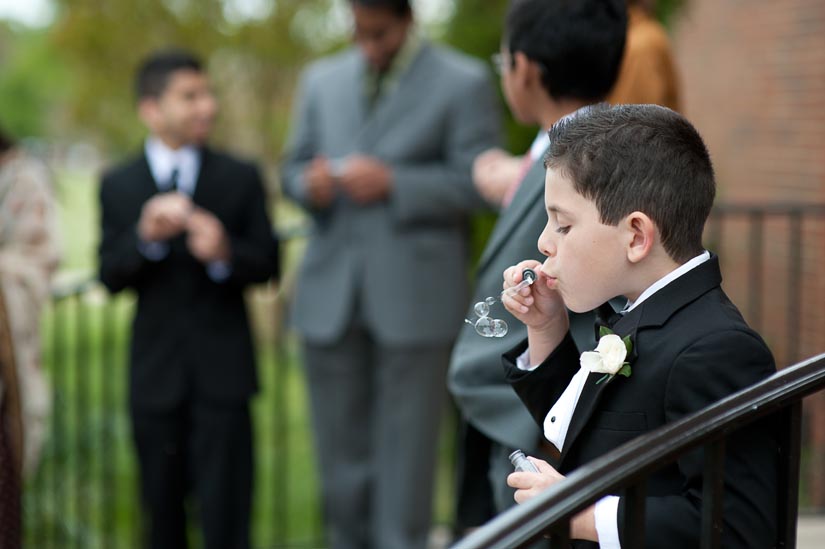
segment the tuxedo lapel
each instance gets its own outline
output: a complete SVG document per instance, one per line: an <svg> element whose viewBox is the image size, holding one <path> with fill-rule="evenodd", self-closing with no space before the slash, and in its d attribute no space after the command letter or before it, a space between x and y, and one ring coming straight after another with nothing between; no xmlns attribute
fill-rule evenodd
<svg viewBox="0 0 825 549"><path fill-rule="evenodd" d="M341 112L337 113L341 118L341 128L354 138L353 143L364 139L368 126L366 118L367 114L367 108L364 87L365 75L367 68L363 57L360 53L353 51L350 61L352 65L349 70L341 71L341 77L340 90L336 90L336 95L341 97L340 101L342 106Z"/></svg>
<svg viewBox="0 0 825 549"><path fill-rule="evenodd" d="M593 373L589 374L581 393L567 431L559 460L559 463L563 463L566 456L584 427L592 415L604 389L609 385L605 382L597 383L603 374Z"/></svg>
<svg viewBox="0 0 825 549"><path fill-rule="evenodd" d="M661 326L676 312L709 291L721 284L721 276L717 256L712 253L710 259L680 277L658 291L638 306L618 319L612 328L613 332L620 337L630 336L633 347L627 359L633 369L636 365L638 356L644 353L644 349L639 349L637 333L646 328ZM614 377L597 384L604 374L591 373L588 377L572 417L561 454L561 463L590 419L605 389L613 382L622 382L621 378Z"/></svg>
<svg viewBox="0 0 825 549"><path fill-rule="evenodd" d="M540 200L543 205L544 177L545 172L542 153L540 160L533 163L520 185L510 204L499 219L482 256L479 262L478 272L483 271L489 261L497 255L499 249L506 244L510 237L516 230L520 222L522 222L527 212ZM539 235L535 234L535 239L538 240Z"/></svg>
<svg viewBox="0 0 825 549"><path fill-rule="evenodd" d="M194 203L205 207L220 199L220 189L217 181L214 177L214 163L215 159L208 148L205 147L201 149L201 155L200 166L194 193L192 199Z"/></svg>
<svg viewBox="0 0 825 549"><path fill-rule="evenodd" d="M141 205L150 199L151 197L159 192L158 184L155 180L151 172L145 153L140 155L139 159L135 165L135 188L134 192L138 195L138 199L135 203Z"/></svg>

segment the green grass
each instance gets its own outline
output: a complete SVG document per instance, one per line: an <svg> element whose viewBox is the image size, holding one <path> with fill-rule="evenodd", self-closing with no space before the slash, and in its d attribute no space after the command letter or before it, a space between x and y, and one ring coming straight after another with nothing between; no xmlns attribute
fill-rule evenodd
<svg viewBox="0 0 825 549"><path fill-rule="evenodd" d="M131 295L108 300L99 288L76 299L67 299L49 308L44 314L43 357L55 393L51 435L44 450L41 466L28 483L26 497L26 538L30 546L39 547L48 539L60 546L72 544L86 548L111 547L115 541L128 547L137 544L139 515L136 470L126 404L128 330L134 304ZM303 373L294 351L295 343L288 339L281 344L259 336L259 370L262 390L252 403L256 441L255 497L252 532L255 547L290 545L317 546L322 536L316 477ZM436 521L443 524L450 521L452 502L452 423L448 418L444 431L437 486Z"/></svg>
<svg viewBox="0 0 825 549"><path fill-rule="evenodd" d="M130 547L137 538L139 520L136 471L126 404L126 354L129 320L134 306L130 297L117 298L106 304L93 294L86 298L66 300L47 311L44 317L44 359L55 393L52 434L45 448L41 467L28 484L26 504L26 536L31 546L41 546L41 540L51 539L59 546L72 543L82 547L109 547L114 539ZM256 434L256 460L253 540L258 548L284 543L317 542L320 536L316 481L309 437L302 372L287 346L277 356L273 345L261 345L259 356L262 392L252 403Z"/></svg>

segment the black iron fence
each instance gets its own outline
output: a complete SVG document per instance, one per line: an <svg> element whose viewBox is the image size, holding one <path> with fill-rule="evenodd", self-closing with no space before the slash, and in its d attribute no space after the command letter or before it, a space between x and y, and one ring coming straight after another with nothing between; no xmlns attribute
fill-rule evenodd
<svg viewBox="0 0 825 549"><path fill-rule="evenodd" d="M704 471L701 548L719 548L722 528L723 466L726 440L737 430L768 414L779 414L779 432L783 435L779 442L780 471L777 540L764 540L767 547L795 547L798 497L802 397L825 388L825 353L784 370L756 385L732 395L705 409L633 440L571 473L564 482L558 483L525 504L516 507L498 517L457 544L453 549L509 549L522 546L546 534L550 535L552 547L566 547L570 543L569 522L572 517L605 495L626 490L628 502L624 528L630 536L624 545L633 548L645 547L645 482L650 474L700 445L704 450Z"/></svg>
<svg viewBox="0 0 825 549"><path fill-rule="evenodd" d="M141 533L135 465L126 410L127 346L134 303L132 295L110 298L98 284L90 280L57 294L44 316L43 360L52 384L54 409L51 430L38 472L27 482L24 503L26 547L137 547ZM316 475L312 453L302 373L290 339L281 323L281 306L275 288L260 289L251 301L257 332L261 393L253 404L256 438L256 477L252 536L255 547L320 547L322 537ZM770 332L773 315L762 314L779 292L765 286L777 267L784 264L783 322L779 334L767 338L782 364L790 364L810 345L802 336L808 328L803 285L817 284L813 291L822 291L823 277L812 280L808 272L811 262L823 262L823 240L815 235L825 235L825 206L765 206L718 206L708 228L708 248L721 251L727 288L758 330ZM787 228L767 236L765 227L777 221ZM775 234L787 239L782 253L775 253ZM450 467L450 452L442 457L442 469ZM450 491L443 481L438 491ZM739 274L734 267L748 267Z"/></svg>
<svg viewBox="0 0 825 549"><path fill-rule="evenodd" d="M127 349L135 298L128 294L111 298L97 282L87 281L55 293L51 307L45 311L43 325L43 362L49 374L53 393L53 412L50 437L44 448L39 469L27 482L24 498L25 546L41 548L111 548L140 546L141 532L137 475L126 405ZM296 546L319 547L322 534L316 496L318 492L304 411L302 375L281 328L276 289L259 287L250 301L258 330L258 362L263 392L253 401L256 463L252 537L256 547Z"/></svg>
<svg viewBox="0 0 825 549"><path fill-rule="evenodd" d="M722 204L715 207L711 215L706 232L706 246L720 253L725 280L725 289L739 306L751 326L765 336L770 344L780 366L790 364L821 349L822 339L804 339L805 334L816 330L816 324L822 320L817 316L825 299L825 280L821 275L825 262L825 204L776 203L772 204ZM809 317L807 325L802 320Z"/></svg>

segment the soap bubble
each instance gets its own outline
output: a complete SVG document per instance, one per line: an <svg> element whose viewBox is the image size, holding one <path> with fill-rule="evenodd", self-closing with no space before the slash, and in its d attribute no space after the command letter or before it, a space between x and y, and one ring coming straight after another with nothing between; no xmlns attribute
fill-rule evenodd
<svg viewBox="0 0 825 549"><path fill-rule="evenodd" d="M474 313L478 318L474 320L465 318L464 322L474 327L477 333L483 337L492 338L500 338L505 336L508 332L508 326L505 320L489 318L491 308L499 299L495 297L488 297L483 301L476 302L473 308ZM524 282L525 286L529 282Z"/></svg>
<svg viewBox="0 0 825 549"><path fill-rule="evenodd" d="M484 337L495 337L495 332L494 327L493 320L486 317L483 317L478 320L475 325L475 329L478 334Z"/></svg>
<svg viewBox="0 0 825 549"><path fill-rule="evenodd" d="M493 337L501 338L505 336L508 332L508 326L506 322L502 319L496 319L492 321Z"/></svg>
<svg viewBox="0 0 825 549"><path fill-rule="evenodd" d="M497 319L493 319L486 317L479 318L475 325L475 329L478 334L484 337L491 338L497 338L504 337L508 331L508 326L505 320Z"/></svg>

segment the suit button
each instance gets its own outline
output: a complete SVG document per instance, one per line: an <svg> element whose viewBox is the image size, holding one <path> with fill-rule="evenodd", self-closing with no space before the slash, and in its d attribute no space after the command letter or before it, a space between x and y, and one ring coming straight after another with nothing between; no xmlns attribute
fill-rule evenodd
<svg viewBox="0 0 825 549"><path fill-rule="evenodd" d="M556 421L556 417L554 416L553 415L550 419L551 423L554 423Z"/></svg>

